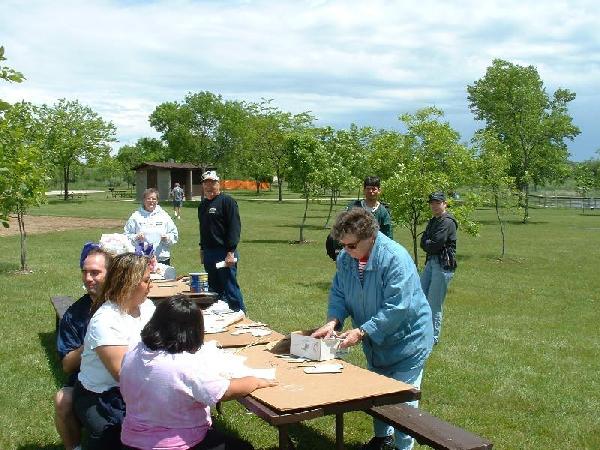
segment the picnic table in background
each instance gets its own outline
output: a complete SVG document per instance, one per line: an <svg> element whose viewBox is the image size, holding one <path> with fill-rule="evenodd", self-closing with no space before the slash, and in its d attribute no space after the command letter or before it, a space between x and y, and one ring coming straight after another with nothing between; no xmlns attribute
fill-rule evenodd
<svg viewBox="0 0 600 450"><path fill-rule="evenodd" d="M108 188L110 195L114 198L120 197L121 198L130 197L133 195L131 191L125 190L112 188Z"/></svg>
<svg viewBox="0 0 600 450"><path fill-rule="evenodd" d="M87 199L88 195L87 193L82 193L68 192L67 197L67 198L72 199ZM62 193L57 194L57 198L61 198L60 199L64 198L64 192Z"/></svg>

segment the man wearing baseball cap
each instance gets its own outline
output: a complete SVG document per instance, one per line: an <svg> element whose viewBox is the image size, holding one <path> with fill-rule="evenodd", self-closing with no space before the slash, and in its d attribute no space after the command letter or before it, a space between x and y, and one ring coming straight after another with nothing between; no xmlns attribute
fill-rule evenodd
<svg viewBox="0 0 600 450"><path fill-rule="evenodd" d="M438 343L442 319L442 308L448 286L454 274L456 267L456 233L458 226L457 222L453 215L447 212L446 195L442 192L435 192L429 195L429 205L433 215L422 235L420 245L423 250L427 253L426 264L424 269L420 276L422 288L429 302L432 312L434 339L434 344Z"/></svg>
<svg viewBox="0 0 600 450"><path fill-rule="evenodd" d="M230 309L246 311L242 294L237 281L237 262L239 258L237 247L240 239L241 227L238 205L234 199L220 191L220 179L215 170L205 171L202 177L202 183L204 196L198 208L198 216L200 228L200 260L208 274L209 288L219 294L220 298L228 303ZM216 268L216 263L225 261L225 267Z"/></svg>

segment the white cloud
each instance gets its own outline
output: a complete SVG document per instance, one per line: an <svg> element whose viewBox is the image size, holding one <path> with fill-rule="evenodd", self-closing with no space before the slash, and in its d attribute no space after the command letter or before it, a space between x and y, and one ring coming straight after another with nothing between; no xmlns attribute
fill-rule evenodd
<svg viewBox="0 0 600 450"><path fill-rule="evenodd" d="M50 103L62 97L79 99L116 124L121 142L154 134L148 124L147 117L160 102L182 99L188 92L209 91L244 100L273 98L278 106L294 112L311 110L320 120L338 124L361 123L370 118L395 117L404 111L434 104L445 109L465 131L471 132L465 86L480 78L495 57L537 67L549 90L566 86L579 94L574 105L600 105L596 87L600 69L600 16L594 2L581 0L565 2L499 0L487 2L468 0L445 2L430 0L401 2L377 1L237 1L221 2L185 0L127 1L94 0L80 1L4 0L0 5L0 43L5 46L9 64L24 73L28 80L20 85L0 85L0 97L12 100L25 99L38 103ZM600 144L600 132L587 125L573 147L580 158L589 157ZM590 112L576 110L576 118L585 114L598 115L600 106L594 106Z"/></svg>

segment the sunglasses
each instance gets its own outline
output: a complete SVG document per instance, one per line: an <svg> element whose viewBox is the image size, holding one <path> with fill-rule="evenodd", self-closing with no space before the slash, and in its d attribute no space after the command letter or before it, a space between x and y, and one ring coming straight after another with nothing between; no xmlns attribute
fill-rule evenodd
<svg viewBox="0 0 600 450"><path fill-rule="evenodd" d="M361 239L359 239L359 240L353 243L347 243L349 244L341 243L343 246L343 247L348 249L351 250L355 250L360 242L363 240Z"/></svg>

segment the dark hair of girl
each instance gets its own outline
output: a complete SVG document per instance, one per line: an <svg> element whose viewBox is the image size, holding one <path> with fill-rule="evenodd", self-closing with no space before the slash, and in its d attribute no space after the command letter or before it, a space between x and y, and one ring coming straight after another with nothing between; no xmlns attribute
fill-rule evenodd
<svg viewBox="0 0 600 450"><path fill-rule="evenodd" d="M185 352L194 353L202 346L204 337L204 325L202 311L198 303L182 295L177 295L159 302L152 317L142 330L141 335L143 343L151 350L156 351L162 350L172 354Z"/></svg>

